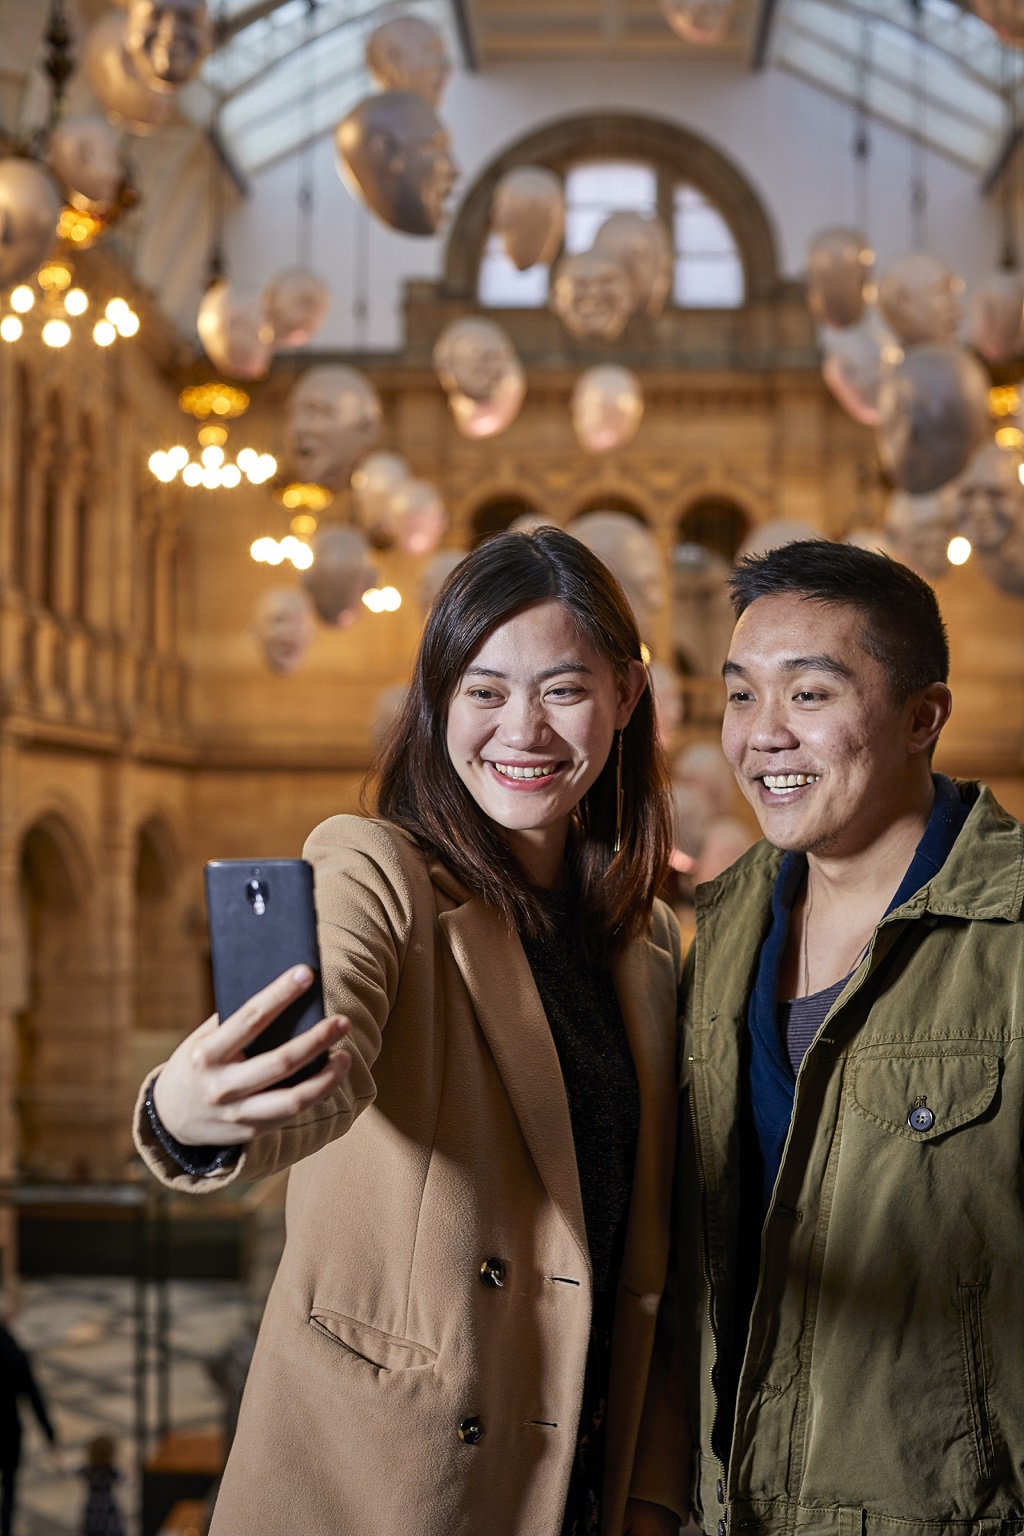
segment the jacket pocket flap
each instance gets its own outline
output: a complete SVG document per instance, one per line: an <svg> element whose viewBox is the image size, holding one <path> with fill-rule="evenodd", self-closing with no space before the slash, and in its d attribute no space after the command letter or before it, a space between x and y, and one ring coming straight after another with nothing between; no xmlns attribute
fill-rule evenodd
<svg viewBox="0 0 1024 1536"><path fill-rule="evenodd" d="M437 1359L436 1351L416 1342L385 1333L369 1325L339 1313L314 1305L310 1314L310 1322L321 1331L326 1333L367 1363L386 1370L398 1370L432 1365Z"/></svg>
<svg viewBox="0 0 1024 1536"><path fill-rule="evenodd" d="M989 1108L997 1092L1000 1070L999 1056L945 1052L932 1055L918 1054L865 1056L854 1063L852 1093L854 1110L889 1133L916 1141L932 1141L980 1117Z"/></svg>

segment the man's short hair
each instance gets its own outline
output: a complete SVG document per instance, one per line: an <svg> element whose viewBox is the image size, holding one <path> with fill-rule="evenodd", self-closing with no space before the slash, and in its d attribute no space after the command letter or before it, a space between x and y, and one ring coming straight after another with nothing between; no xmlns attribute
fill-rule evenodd
<svg viewBox="0 0 1024 1536"><path fill-rule="evenodd" d="M864 618L861 642L865 651L883 666L895 699L900 703L933 683L948 681L949 655L946 631L932 587L909 568L883 554L825 540L809 540L787 544L762 555L745 557L736 565L730 579L730 591L737 618L758 598L792 594L810 601L858 608Z"/></svg>

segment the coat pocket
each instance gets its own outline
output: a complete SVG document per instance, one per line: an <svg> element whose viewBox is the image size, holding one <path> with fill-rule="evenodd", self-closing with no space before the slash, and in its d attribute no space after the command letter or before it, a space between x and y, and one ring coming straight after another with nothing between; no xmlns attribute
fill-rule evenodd
<svg viewBox="0 0 1024 1536"><path fill-rule="evenodd" d="M892 1049L866 1052L854 1059L852 1070L852 1102L855 1112L892 1135L914 1141L933 1141L981 1117L992 1105L998 1089L1001 1064L1000 1056L959 1051L955 1047L926 1054L926 1048Z"/></svg>
<svg viewBox="0 0 1024 1536"><path fill-rule="evenodd" d="M988 1365L982 1308L982 1287L977 1284L962 1284L959 1288L963 1355L966 1387L971 1418L973 1440L980 1478L985 1484L992 1479L995 1457L988 1397Z"/></svg>
<svg viewBox="0 0 1024 1536"><path fill-rule="evenodd" d="M417 1342L383 1332L361 1321L314 1304L311 1310L309 1320L313 1327L365 1363L380 1370L394 1371L431 1367L437 1359L437 1352Z"/></svg>

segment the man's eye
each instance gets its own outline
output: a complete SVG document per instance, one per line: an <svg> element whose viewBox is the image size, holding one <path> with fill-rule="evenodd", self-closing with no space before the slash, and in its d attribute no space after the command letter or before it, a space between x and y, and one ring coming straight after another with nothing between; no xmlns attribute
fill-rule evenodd
<svg viewBox="0 0 1024 1536"><path fill-rule="evenodd" d="M741 703L746 702L752 699L753 695L748 692L736 690L729 692L727 696L729 703Z"/></svg>
<svg viewBox="0 0 1024 1536"><path fill-rule="evenodd" d="M794 697L801 702L819 702L827 696L823 693L810 690L802 690Z"/></svg>

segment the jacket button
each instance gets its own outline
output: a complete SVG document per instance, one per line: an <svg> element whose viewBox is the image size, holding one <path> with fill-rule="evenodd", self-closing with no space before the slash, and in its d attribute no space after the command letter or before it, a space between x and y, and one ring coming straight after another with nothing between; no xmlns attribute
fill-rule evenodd
<svg viewBox="0 0 1024 1536"><path fill-rule="evenodd" d="M718 1479L716 1486L716 1494L719 1505L724 1504L724 1488L722 1479Z"/></svg>
<svg viewBox="0 0 1024 1536"><path fill-rule="evenodd" d="M925 1105L920 1105L912 1109L908 1117L908 1124L912 1130L921 1133L925 1133L931 1130L935 1122L935 1116L932 1110Z"/></svg>
<svg viewBox="0 0 1024 1536"><path fill-rule="evenodd" d="M492 1257L483 1260L479 1269L479 1278L482 1285L488 1288L501 1288L504 1284L506 1273L505 1265L501 1259Z"/></svg>
<svg viewBox="0 0 1024 1536"><path fill-rule="evenodd" d="M460 1440L469 1445L476 1445L481 1439L484 1432L483 1421L477 1416L471 1416L461 1420L458 1427L458 1433Z"/></svg>

